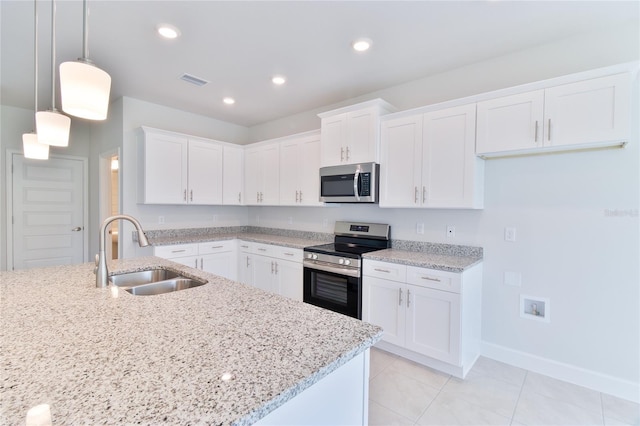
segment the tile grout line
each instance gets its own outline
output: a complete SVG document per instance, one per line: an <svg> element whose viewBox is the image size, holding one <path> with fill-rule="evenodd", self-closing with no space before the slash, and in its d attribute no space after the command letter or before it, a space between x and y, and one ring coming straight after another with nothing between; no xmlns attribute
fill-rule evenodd
<svg viewBox="0 0 640 426"><path fill-rule="evenodd" d="M415 423L414 421L414 426L417 426L419 421L424 415L442 392L444 388L449 382L450 381L452 376L450 374L448 378L448 379L438 391L438 392L434 397L430 403L428 405L421 413L418 417L418 418Z"/></svg>
<svg viewBox="0 0 640 426"><path fill-rule="evenodd" d="M512 413L510 421L510 425L512 425L514 421L515 416L522 393L529 373L529 370L525 370L525 376L522 382L521 389L520 387L520 392L518 393L518 397Z"/></svg>
<svg viewBox="0 0 640 426"><path fill-rule="evenodd" d="M604 405L603 396L602 392L599 392L601 406L602 424L603 426L606 425L605 418L605 414Z"/></svg>

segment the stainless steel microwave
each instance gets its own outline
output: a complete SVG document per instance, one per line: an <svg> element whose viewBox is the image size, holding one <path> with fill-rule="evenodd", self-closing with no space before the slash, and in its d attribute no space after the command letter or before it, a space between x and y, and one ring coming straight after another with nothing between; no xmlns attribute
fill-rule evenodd
<svg viewBox="0 0 640 426"><path fill-rule="evenodd" d="M375 163L362 163L358 164L354 164L324 167L320 168L320 201L328 203L377 203L379 199L379 164Z"/></svg>

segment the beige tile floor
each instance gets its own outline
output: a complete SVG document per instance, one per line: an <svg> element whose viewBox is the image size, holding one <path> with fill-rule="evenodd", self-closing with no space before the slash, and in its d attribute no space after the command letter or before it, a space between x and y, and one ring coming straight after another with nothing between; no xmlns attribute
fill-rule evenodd
<svg viewBox="0 0 640 426"><path fill-rule="evenodd" d="M623 425L640 425L640 405L631 402L482 357L477 362L464 381L383 351L373 348L371 352L369 425L512 425L516 426L551 425L600 425L604 426Z"/></svg>

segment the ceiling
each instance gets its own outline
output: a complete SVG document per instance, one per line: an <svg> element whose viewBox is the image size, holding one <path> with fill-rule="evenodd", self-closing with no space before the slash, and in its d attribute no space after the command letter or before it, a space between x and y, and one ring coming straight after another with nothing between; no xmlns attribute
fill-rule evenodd
<svg viewBox="0 0 640 426"><path fill-rule="evenodd" d="M314 109L395 85L581 33L638 22L640 1L259 1L141 1L89 0L89 58L112 76L111 100L127 96L195 113L248 127L304 111ZM1 0L1 104L33 109L33 84L33 0ZM57 0L57 63L82 57L82 1ZM38 1L39 21L39 111L51 107L51 1ZM181 36L174 40L161 39L154 31L159 23L169 23L181 29ZM373 47L366 53L355 53L350 43L359 36L373 39ZM200 87L179 80L184 72L209 81L207 85ZM289 81L283 86L274 86L270 80L275 73L285 75ZM236 104L229 106L221 101L226 95L235 98Z"/></svg>

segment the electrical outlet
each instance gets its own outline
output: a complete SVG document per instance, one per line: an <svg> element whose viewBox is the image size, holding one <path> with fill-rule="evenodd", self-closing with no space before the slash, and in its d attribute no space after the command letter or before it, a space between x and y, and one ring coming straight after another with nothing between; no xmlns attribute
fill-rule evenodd
<svg viewBox="0 0 640 426"><path fill-rule="evenodd" d="M158 216L158 224L163 224L165 223L165 219L164 216Z"/></svg>
<svg viewBox="0 0 640 426"><path fill-rule="evenodd" d="M416 226L416 233L419 234L424 234L424 223L417 223Z"/></svg>
<svg viewBox="0 0 640 426"><path fill-rule="evenodd" d="M506 227L504 231L504 240L510 242L515 242L516 240L516 228L512 227Z"/></svg>
<svg viewBox="0 0 640 426"><path fill-rule="evenodd" d="M446 229L447 237L450 238L454 238L455 236L455 226L451 225L448 225Z"/></svg>

